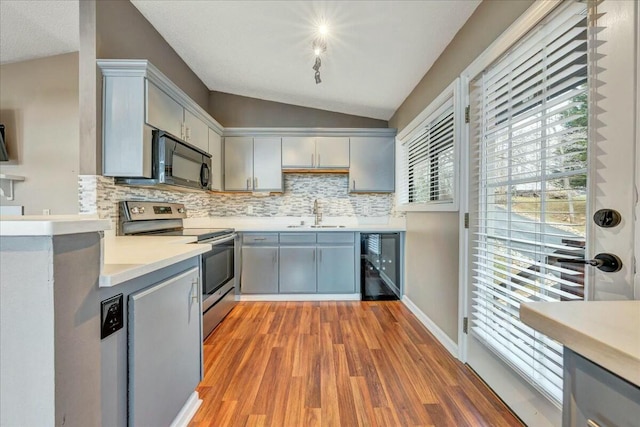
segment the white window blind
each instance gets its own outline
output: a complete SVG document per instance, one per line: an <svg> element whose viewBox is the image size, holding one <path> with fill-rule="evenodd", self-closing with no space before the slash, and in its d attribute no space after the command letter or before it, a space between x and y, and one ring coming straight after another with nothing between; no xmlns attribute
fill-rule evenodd
<svg viewBox="0 0 640 427"><path fill-rule="evenodd" d="M562 399L562 346L519 321L520 303L532 301L563 301L584 299L584 269L573 264L558 262L562 258L583 258L585 248L587 192L587 101L588 79L586 5L567 1L474 80L470 88L471 118L471 160L472 206L476 206L471 218L472 246L472 283L471 332L542 392L557 403Z"/></svg>
<svg viewBox="0 0 640 427"><path fill-rule="evenodd" d="M443 102L406 138L402 146L400 170L399 207L415 205L453 204L455 195L456 154L455 139L454 95L452 94Z"/></svg>

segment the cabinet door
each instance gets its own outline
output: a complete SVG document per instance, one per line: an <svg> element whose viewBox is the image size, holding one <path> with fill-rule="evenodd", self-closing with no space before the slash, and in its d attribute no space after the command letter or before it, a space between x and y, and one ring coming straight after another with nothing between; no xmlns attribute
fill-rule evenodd
<svg viewBox="0 0 640 427"><path fill-rule="evenodd" d="M261 247L243 246L242 253L241 293L249 294L273 294L278 293L278 247Z"/></svg>
<svg viewBox="0 0 640 427"><path fill-rule="evenodd" d="M282 140L282 168L312 168L315 164L315 138L311 137L284 137Z"/></svg>
<svg viewBox="0 0 640 427"><path fill-rule="evenodd" d="M350 140L350 152L349 187L351 192L393 192L395 189L395 139L392 137L352 137Z"/></svg>
<svg viewBox="0 0 640 427"><path fill-rule="evenodd" d="M317 277L318 283L318 293L355 293L355 252L353 246L318 246L318 273Z"/></svg>
<svg viewBox="0 0 640 427"><path fill-rule="evenodd" d="M222 137L213 130L208 128L208 153L212 156L211 160L212 166L211 174L210 189L214 191L223 191L223 172L224 166L222 160Z"/></svg>
<svg viewBox="0 0 640 427"><path fill-rule="evenodd" d="M225 153L225 165L224 178L225 190L230 191L249 191L252 189L253 173L253 139L250 137L226 137L224 145Z"/></svg>
<svg viewBox="0 0 640 427"><path fill-rule="evenodd" d="M254 190L261 191L267 190L274 191L282 191L282 167L281 144L281 138L254 138L253 159L254 163L253 176L253 186Z"/></svg>
<svg viewBox="0 0 640 427"><path fill-rule="evenodd" d="M350 155L349 151L350 141L349 137L320 137L316 139L316 167L321 168L349 168L350 164Z"/></svg>
<svg viewBox="0 0 640 427"><path fill-rule="evenodd" d="M199 302L199 270L195 268L175 277L131 295L129 299L129 425L136 426L152 426L169 425L195 390L200 380L200 372L201 338L200 325L201 312Z"/></svg>
<svg viewBox="0 0 640 427"><path fill-rule="evenodd" d="M279 268L280 272L280 293L316 293L316 247L306 247L294 246L286 247L280 246L280 264Z"/></svg>
<svg viewBox="0 0 640 427"><path fill-rule="evenodd" d="M184 111L185 133L185 141L206 152L208 152L208 133L209 129L206 123L204 122L189 111L185 109Z"/></svg>
<svg viewBox="0 0 640 427"><path fill-rule="evenodd" d="M184 111L183 107L151 82L147 81L147 113L146 120L148 124L156 128L167 132L179 138L183 139L183 133Z"/></svg>

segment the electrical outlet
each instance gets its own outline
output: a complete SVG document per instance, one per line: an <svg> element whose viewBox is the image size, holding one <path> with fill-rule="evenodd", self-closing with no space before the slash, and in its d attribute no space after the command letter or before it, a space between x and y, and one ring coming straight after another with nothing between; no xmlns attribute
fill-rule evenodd
<svg viewBox="0 0 640 427"><path fill-rule="evenodd" d="M123 327L124 322L123 315L124 317L123 308L123 294L119 294L101 302L101 339L105 338Z"/></svg>
<svg viewBox="0 0 640 427"><path fill-rule="evenodd" d="M49 209L43 209L43 215L49 215L51 214L51 210Z"/></svg>
<svg viewBox="0 0 640 427"><path fill-rule="evenodd" d="M253 212L253 207L252 205L248 205L247 208L247 213L248 215L252 215L254 211Z"/></svg>

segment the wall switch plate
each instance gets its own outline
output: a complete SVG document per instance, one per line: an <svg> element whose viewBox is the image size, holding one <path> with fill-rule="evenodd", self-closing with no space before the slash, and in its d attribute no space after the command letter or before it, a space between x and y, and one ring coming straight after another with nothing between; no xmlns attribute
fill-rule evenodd
<svg viewBox="0 0 640 427"><path fill-rule="evenodd" d="M101 340L107 337L123 327L124 320L123 315L123 294L119 294L101 302Z"/></svg>

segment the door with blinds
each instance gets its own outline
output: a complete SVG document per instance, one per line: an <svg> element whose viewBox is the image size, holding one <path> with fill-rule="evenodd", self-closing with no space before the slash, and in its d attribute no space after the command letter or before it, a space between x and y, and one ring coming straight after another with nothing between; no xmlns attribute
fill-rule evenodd
<svg viewBox="0 0 640 427"><path fill-rule="evenodd" d="M466 341L467 362L525 421L539 425L557 423L562 396L562 345L519 322L520 303L535 301L567 302L588 299L633 299L633 187L635 47L621 40L635 40L635 2L604 1L597 5L586 2L563 2L502 55L470 81L469 207L467 312L469 329ZM580 263L604 251L620 257L623 267L616 273L603 273ZM591 217L600 208L612 208L621 214L623 222L614 228L597 228ZM611 25L625 15L626 23Z"/></svg>

